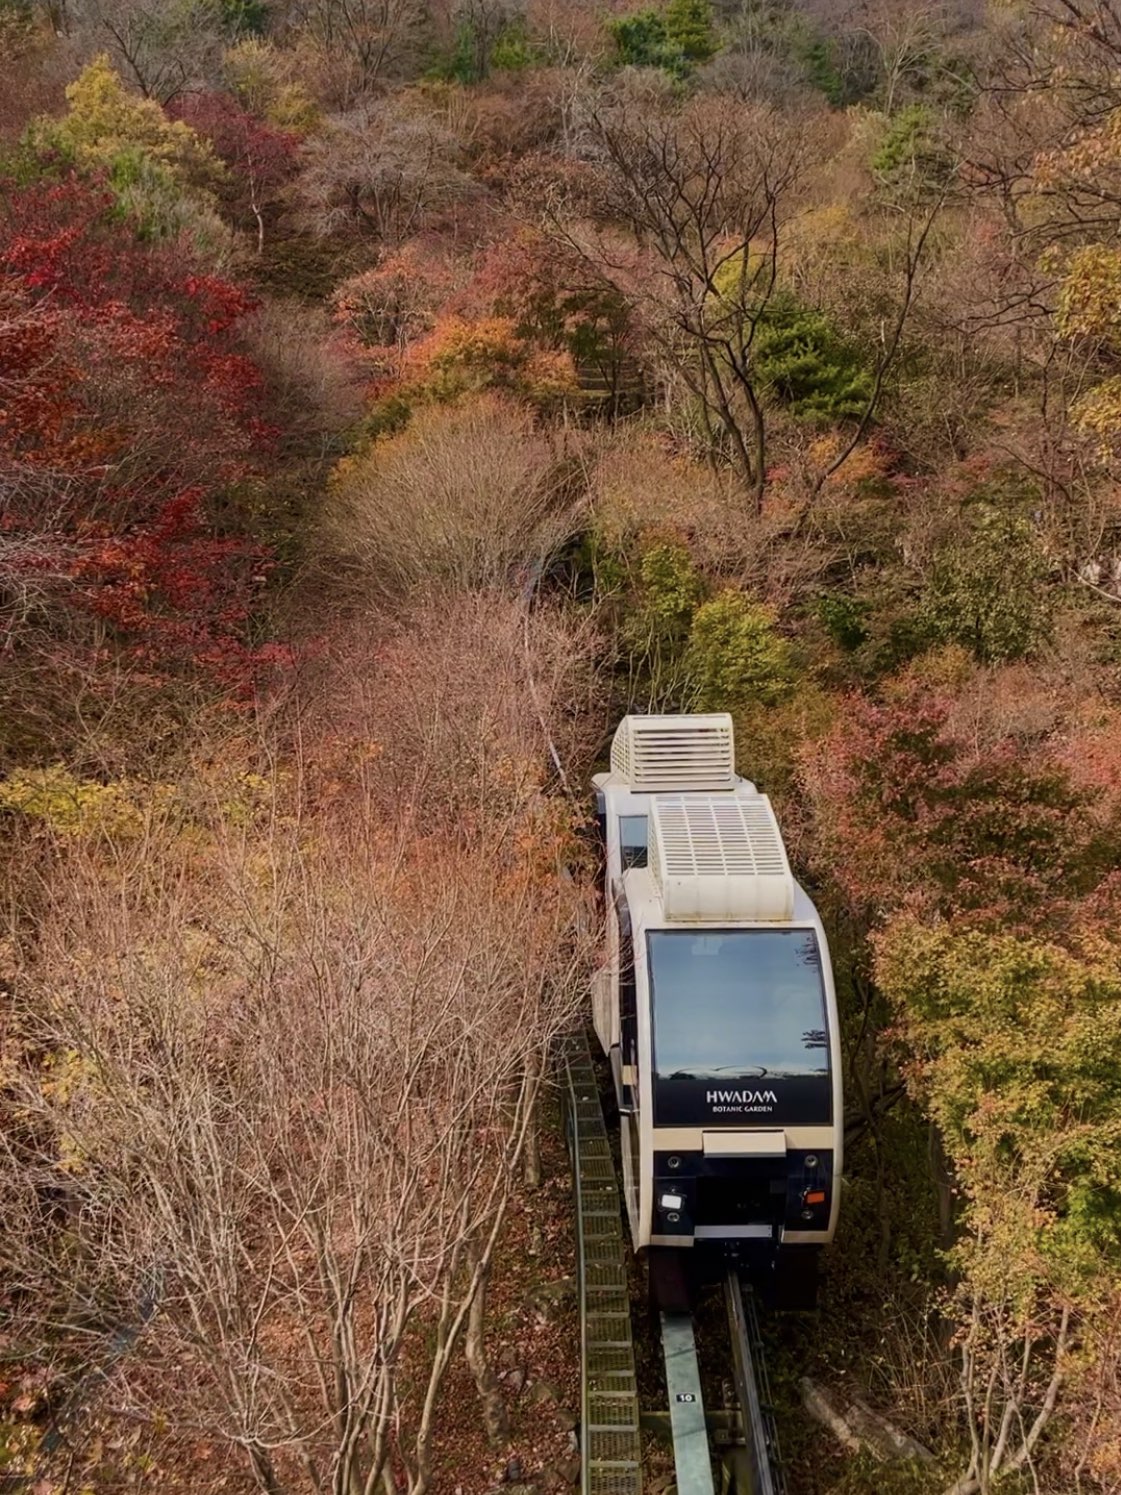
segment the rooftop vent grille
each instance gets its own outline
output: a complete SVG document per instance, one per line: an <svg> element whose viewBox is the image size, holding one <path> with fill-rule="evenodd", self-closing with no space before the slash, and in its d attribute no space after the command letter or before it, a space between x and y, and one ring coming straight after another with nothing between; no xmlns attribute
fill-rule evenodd
<svg viewBox="0 0 1121 1495"><path fill-rule="evenodd" d="M784 923L792 917L794 885L778 825L768 798L760 795L749 798L708 798L660 797L653 799L649 863L668 920L734 920Z"/></svg>
<svg viewBox="0 0 1121 1495"><path fill-rule="evenodd" d="M659 716L626 716L619 725L612 743L611 774L624 779L633 792L732 790L735 784L733 726L729 714L707 715Z"/></svg>

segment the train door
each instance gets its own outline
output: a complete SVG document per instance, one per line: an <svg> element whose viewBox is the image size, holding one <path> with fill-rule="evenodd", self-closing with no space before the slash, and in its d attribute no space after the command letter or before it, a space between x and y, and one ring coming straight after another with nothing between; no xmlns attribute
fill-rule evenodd
<svg viewBox="0 0 1121 1495"><path fill-rule="evenodd" d="M617 1046L619 1042L617 1004L619 946L618 941L618 922L613 903L609 902L606 913L607 950L605 963L592 974L592 1006L593 1026L602 1049L610 1062L617 1093L621 1099L621 1081L620 1058Z"/></svg>
<svg viewBox="0 0 1121 1495"><path fill-rule="evenodd" d="M638 1218L639 1198L640 1162L637 1001L632 925L625 897L620 891L614 903L618 933L618 982L619 1004L620 1068L619 1105L621 1122L621 1148L624 1177L624 1188L628 1214L632 1222Z"/></svg>

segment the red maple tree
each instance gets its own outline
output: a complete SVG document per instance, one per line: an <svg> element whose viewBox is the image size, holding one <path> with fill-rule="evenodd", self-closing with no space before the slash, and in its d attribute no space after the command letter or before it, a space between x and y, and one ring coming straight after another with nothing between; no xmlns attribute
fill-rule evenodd
<svg viewBox="0 0 1121 1495"><path fill-rule="evenodd" d="M0 232L0 474L5 497L0 532L0 581L10 618L6 641L9 654L26 645L51 653L58 667L95 675L107 660L149 686L200 674L243 694L266 654L249 646L246 626L269 565L268 553L235 525L218 523L232 490L259 474L269 443L259 371L238 348L238 324L253 304L246 291L197 265L181 245L141 243L100 187L70 178L9 186ZM75 627L75 615L86 617L89 628Z"/></svg>

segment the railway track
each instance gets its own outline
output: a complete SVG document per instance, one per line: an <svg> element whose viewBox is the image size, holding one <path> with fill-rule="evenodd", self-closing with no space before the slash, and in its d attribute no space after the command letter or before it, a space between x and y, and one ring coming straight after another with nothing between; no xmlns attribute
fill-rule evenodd
<svg viewBox="0 0 1121 1495"><path fill-rule="evenodd" d="M626 1234L614 1164L586 1033L582 1030L563 1039L560 1055L568 1146L573 1168L577 1226L577 1262L581 1335L581 1495L641 1495L641 1425L626 1265L630 1244ZM734 1430L736 1435L718 1492L713 1476L714 1458L702 1389L694 1322L689 1315L662 1314L661 1329L678 1495L786 1495L753 1291L736 1268L728 1270L723 1284L732 1374L739 1411Z"/></svg>

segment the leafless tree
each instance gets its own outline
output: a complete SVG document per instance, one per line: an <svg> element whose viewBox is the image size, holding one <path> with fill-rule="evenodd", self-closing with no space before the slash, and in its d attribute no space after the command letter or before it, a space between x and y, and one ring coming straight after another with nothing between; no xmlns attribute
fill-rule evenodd
<svg viewBox="0 0 1121 1495"><path fill-rule="evenodd" d="M517 858L514 824L488 845L410 844L356 821L354 835L307 823L292 804L239 830L204 812L193 824L209 843L203 878L183 860L181 814L147 826L131 845L82 844L60 850L42 906L50 928L18 975L27 999L22 1033L26 1056L7 1088L4 1201L21 1232L3 1234L5 1264L38 1335L83 1345L86 1360L107 1365L122 1330L143 1321L132 1350L112 1372L109 1393L117 1415L146 1417L165 1400L174 1374L178 1423L241 1450L261 1490L339 1495L401 1488L420 1495L432 1482L432 1438L442 1381L470 1330L470 1358L496 1432L503 1418L481 1341L481 1293L526 1143L550 1037L572 1016L578 889L555 877L539 878Z"/></svg>
<svg viewBox="0 0 1121 1495"><path fill-rule="evenodd" d="M283 756L233 742L201 755L213 765L157 792L124 785L129 814L30 834L23 844L24 902L0 943L0 974L16 992L0 1058L0 1260L13 1332L57 1366L78 1358L87 1369L61 1418L64 1435L80 1448L94 1370L103 1421L148 1420L174 1395L176 1428L238 1449L259 1488L279 1495L425 1492L433 1476L433 1435L448 1367L465 1353L491 1433L501 1436L506 1412L485 1352L485 1288L508 1201L523 1176L551 1037L574 1017L591 926L581 881L562 875L571 847L570 814L550 793L550 749L578 750L587 643L544 609L530 617L521 599L443 596L410 609L381 641L355 632L285 735Z"/></svg>
<svg viewBox="0 0 1121 1495"><path fill-rule="evenodd" d="M1008 1287L1004 1294L977 1295L960 1347L961 1383L972 1452L967 1470L946 1490L945 1495L988 1495L1008 1474L1025 1469L1033 1473L1040 1441L1054 1417L1062 1384L1069 1371L1068 1360L1072 1334L1072 1315L1069 1306L1058 1311L1058 1322L1046 1328L1034 1322Z"/></svg>
<svg viewBox="0 0 1121 1495"><path fill-rule="evenodd" d="M422 229L428 219L468 196L472 189L469 179L457 164L457 148L453 138L430 117L406 115L386 101L334 119L309 144L299 187L315 230L325 233L347 229L374 236L383 243L395 246Z"/></svg>
<svg viewBox="0 0 1121 1495"><path fill-rule="evenodd" d="M891 114L906 97L908 85L917 82L927 83L948 75L947 43L984 23L982 9L972 0L859 0L833 21L846 31L866 39L876 59L880 78L879 96L886 113Z"/></svg>
<svg viewBox="0 0 1121 1495"><path fill-rule="evenodd" d="M425 12L418 0L289 0L282 13L282 24L296 36L308 38L318 54L333 102L344 110L384 85L400 72L414 55L423 36Z"/></svg>
<svg viewBox="0 0 1121 1495"><path fill-rule="evenodd" d="M620 86L590 103L581 153L598 172L594 205L579 204L575 215L561 196L545 207L554 225L642 312L648 334L696 399L712 443L724 442L745 488L761 507L765 478L766 441L764 411L753 358L756 333L776 288L783 222L798 189L809 148L806 120L783 118L766 106L746 106L735 97L701 96L682 104L668 85L624 78ZM626 226L625 238L610 228L611 220Z"/></svg>
<svg viewBox="0 0 1121 1495"><path fill-rule="evenodd" d="M337 481L327 500L320 535L327 566L363 596L391 596L440 583L461 587L509 587L572 534L576 519L569 469L559 461L547 434L535 429L532 416L514 403L492 394L459 405L419 411L406 433L374 450Z"/></svg>
<svg viewBox="0 0 1121 1495"><path fill-rule="evenodd" d="M219 67L223 48L231 39L228 24L216 0L113 0L73 0L64 29L95 48L109 49L124 78L147 96L165 104L185 90L214 78Z"/></svg>

